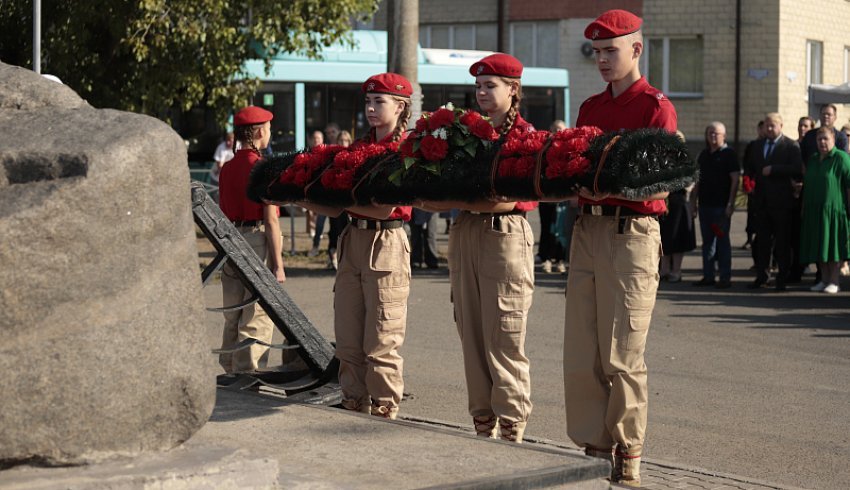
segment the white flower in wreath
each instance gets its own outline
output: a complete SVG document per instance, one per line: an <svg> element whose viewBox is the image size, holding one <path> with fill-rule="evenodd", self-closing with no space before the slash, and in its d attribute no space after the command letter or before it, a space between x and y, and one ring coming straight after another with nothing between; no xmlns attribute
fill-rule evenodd
<svg viewBox="0 0 850 490"><path fill-rule="evenodd" d="M452 111L454 110L454 106L452 102L448 102L441 108L444 108Z"/></svg>
<svg viewBox="0 0 850 490"><path fill-rule="evenodd" d="M431 133L433 137L445 140L447 140L448 136L446 129L442 127L436 130L435 130Z"/></svg>

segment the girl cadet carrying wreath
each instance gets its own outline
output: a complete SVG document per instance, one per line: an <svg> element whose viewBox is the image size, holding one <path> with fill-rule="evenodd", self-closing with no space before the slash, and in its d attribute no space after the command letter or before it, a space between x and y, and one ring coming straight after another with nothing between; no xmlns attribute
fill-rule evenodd
<svg viewBox="0 0 850 490"><path fill-rule="evenodd" d="M524 350L527 315L531 305L534 285L534 236L524 214L537 206L536 202L455 201L423 202L427 209L446 211L455 208L462 210L451 228L448 250L452 300L456 322L462 346L468 393L468 407L478 436L521 442L531 409L529 363ZM507 54L496 53L480 60L470 67L470 73L475 77L476 99L480 107L503 138L511 131L529 132L535 129L520 116L519 107L522 96L520 79L523 67L519 60Z"/></svg>
<svg viewBox="0 0 850 490"><path fill-rule="evenodd" d="M353 219L340 236L337 247L338 267L334 288L334 325L336 341L336 357L340 360L339 380L343 393L343 408L392 419L396 419L403 392L403 360L398 352L404 340L410 279L410 245L402 224L411 218L411 206L363 205L346 208ZM386 73L370 77L362 86L365 97L365 111L371 129L365 137L355 142L349 149L354 152L369 145L383 145L395 151L404 138L410 111L411 83L400 74ZM299 202L303 206L331 217L340 215L343 209L306 202ZM332 167L322 175L334 176Z"/></svg>

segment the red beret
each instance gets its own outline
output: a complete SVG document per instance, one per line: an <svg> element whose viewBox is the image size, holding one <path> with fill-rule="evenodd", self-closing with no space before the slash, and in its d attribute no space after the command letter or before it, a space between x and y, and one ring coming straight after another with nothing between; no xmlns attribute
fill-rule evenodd
<svg viewBox="0 0 850 490"><path fill-rule="evenodd" d="M233 121L234 126L245 126L262 124L273 119L273 114L266 110L256 106L247 106L235 114Z"/></svg>
<svg viewBox="0 0 850 490"><path fill-rule="evenodd" d="M592 40L601 40L614 38L633 33L641 29L642 22L641 18L628 11L614 9L616 10L609 10L600 15L597 19L588 25L584 33L585 38Z"/></svg>
<svg viewBox="0 0 850 490"><path fill-rule="evenodd" d="M381 74L372 76L363 83L362 90L365 93L381 93L410 98L413 91L411 82L401 75L394 73L383 73Z"/></svg>
<svg viewBox="0 0 850 490"><path fill-rule="evenodd" d="M501 76L515 78L520 78L523 70L523 65L518 59L510 55L502 53L495 53L483 58L471 66L469 71L472 76L489 75Z"/></svg>

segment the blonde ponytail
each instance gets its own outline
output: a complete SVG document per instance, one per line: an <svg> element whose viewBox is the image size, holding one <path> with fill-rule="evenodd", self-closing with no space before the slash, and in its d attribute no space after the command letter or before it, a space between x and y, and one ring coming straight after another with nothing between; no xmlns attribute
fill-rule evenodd
<svg viewBox="0 0 850 490"><path fill-rule="evenodd" d="M513 127L519 112L519 108L522 97L522 88L521 83L518 79L501 77L501 81L510 85L515 85L516 89L516 93L511 98L511 105L507 113L504 121L499 130L500 135L506 135Z"/></svg>
<svg viewBox="0 0 850 490"><path fill-rule="evenodd" d="M400 141L403 134L406 131L412 111L411 106L410 99L399 97L392 97L396 100L404 104L404 108L397 121L393 133L392 141L396 142Z"/></svg>

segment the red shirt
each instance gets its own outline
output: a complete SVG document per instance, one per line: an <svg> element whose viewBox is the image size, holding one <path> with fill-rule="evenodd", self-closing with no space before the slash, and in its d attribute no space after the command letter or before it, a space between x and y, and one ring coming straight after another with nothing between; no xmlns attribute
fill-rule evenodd
<svg viewBox="0 0 850 490"><path fill-rule="evenodd" d="M513 129L518 129L523 132L531 132L535 130L533 125L522 118L518 113L514 122ZM537 208L539 203L535 201L530 201L528 202L516 202L514 210L523 212L527 212Z"/></svg>
<svg viewBox="0 0 850 490"><path fill-rule="evenodd" d="M262 220L264 205L247 199L247 190L250 173L255 164L260 158L255 151L248 149L239 149L234 157L223 166L219 178L219 185L220 207L225 216L232 221L247 220Z"/></svg>
<svg viewBox="0 0 850 490"><path fill-rule="evenodd" d="M645 78L642 77L616 98L612 95L610 83L605 91L587 99L580 108L575 126L597 126L605 132L655 127L675 132L677 128L677 116L674 106L664 94L650 85ZM627 207L643 214L662 214L667 210L663 200L637 202L614 199L607 199L597 202L579 199L579 204L592 203Z"/></svg>

